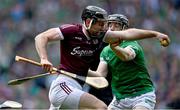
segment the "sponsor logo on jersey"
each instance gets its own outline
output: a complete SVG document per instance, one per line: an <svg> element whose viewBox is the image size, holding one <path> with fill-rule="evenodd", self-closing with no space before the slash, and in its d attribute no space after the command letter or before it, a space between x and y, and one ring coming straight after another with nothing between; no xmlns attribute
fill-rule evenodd
<svg viewBox="0 0 180 110"><path fill-rule="evenodd" d="M82 41L82 38L80 37L75 37L75 39Z"/></svg>
<svg viewBox="0 0 180 110"><path fill-rule="evenodd" d="M80 48L82 47L75 47L71 53L71 55L85 56L92 56L93 55L93 51L91 50L84 50Z"/></svg>

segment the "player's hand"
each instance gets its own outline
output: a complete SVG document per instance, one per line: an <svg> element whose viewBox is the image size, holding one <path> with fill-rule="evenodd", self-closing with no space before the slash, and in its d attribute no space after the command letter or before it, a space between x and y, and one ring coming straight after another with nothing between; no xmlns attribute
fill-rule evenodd
<svg viewBox="0 0 180 110"><path fill-rule="evenodd" d="M53 66L51 62L50 62L46 59L41 59L42 68L48 72L50 72L51 73L53 69Z"/></svg>
<svg viewBox="0 0 180 110"><path fill-rule="evenodd" d="M167 46L170 44L170 40L168 36L168 35L160 33L159 34L158 32L157 37L159 40L162 46L166 47Z"/></svg>
<svg viewBox="0 0 180 110"><path fill-rule="evenodd" d="M110 44L110 46L112 49L117 46L119 46L122 41L120 40L119 40L115 42Z"/></svg>
<svg viewBox="0 0 180 110"><path fill-rule="evenodd" d="M109 47L113 48L117 46L120 46L118 45L122 42L115 42L109 45L111 46Z"/></svg>

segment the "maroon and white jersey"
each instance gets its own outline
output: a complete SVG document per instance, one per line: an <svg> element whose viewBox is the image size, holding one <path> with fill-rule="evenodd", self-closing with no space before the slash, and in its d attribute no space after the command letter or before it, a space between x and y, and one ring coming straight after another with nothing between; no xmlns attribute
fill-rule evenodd
<svg viewBox="0 0 180 110"><path fill-rule="evenodd" d="M103 42L102 40L104 36L104 34L101 35L101 36L93 38L87 38L87 36L85 36L82 30L82 25L78 24L65 24L60 27L60 29L64 38L61 42L60 46L61 50L60 59L60 69L75 73L76 74L83 76L86 76L89 68L95 65L93 64L96 63L99 61L99 54L103 47Z"/></svg>

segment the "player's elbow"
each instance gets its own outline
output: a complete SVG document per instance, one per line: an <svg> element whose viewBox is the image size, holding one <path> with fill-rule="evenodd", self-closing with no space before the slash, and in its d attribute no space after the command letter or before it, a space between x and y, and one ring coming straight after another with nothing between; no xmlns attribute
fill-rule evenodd
<svg viewBox="0 0 180 110"><path fill-rule="evenodd" d="M37 35L34 39L36 43L40 38L41 37L39 33L39 35Z"/></svg>
<svg viewBox="0 0 180 110"><path fill-rule="evenodd" d="M43 33L39 33L35 38L35 40L42 39L43 37Z"/></svg>
<svg viewBox="0 0 180 110"><path fill-rule="evenodd" d="M44 33L42 33L38 34L34 39L36 40L34 41L38 43L39 42L46 41L47 43L48 39L47 37L42 34Z"/></svg>

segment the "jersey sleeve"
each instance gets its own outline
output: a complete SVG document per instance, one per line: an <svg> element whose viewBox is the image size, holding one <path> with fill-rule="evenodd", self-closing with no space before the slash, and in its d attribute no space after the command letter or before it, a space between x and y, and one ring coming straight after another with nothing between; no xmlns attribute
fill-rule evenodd
<svg viewBox="0 0 180 110"><path fill-rule="evenodd" d="M64 39L68 39L66 38L69 37L76 32L78 31L76 30L78 30L76 26L72 24L65 24L59 27L64 38Z"/></svg>

